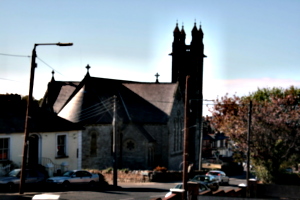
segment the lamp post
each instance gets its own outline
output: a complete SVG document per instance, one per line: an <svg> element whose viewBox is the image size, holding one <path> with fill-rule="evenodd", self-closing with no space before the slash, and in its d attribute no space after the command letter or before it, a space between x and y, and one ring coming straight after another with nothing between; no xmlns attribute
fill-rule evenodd
<svg viewBox="0 0 300 200"><path fill-rule="evenodd" d="M42 45L48 45L67 46L71 46L74 44L72 43L37 43L39 44L35 44L32 53L31 62L30 81L29 90L29 94L28 98L26 116L25 120L24 137L24 141L23 154L21 170L19 193L22 194L24 193L24 188L23 186L25 182L25 175L24 177L25 168L27 160L28 141L29 131L29 122L31 118L31 110L32 98L34 79L34 72L37 65L36 64L36 47Z"/></svg>

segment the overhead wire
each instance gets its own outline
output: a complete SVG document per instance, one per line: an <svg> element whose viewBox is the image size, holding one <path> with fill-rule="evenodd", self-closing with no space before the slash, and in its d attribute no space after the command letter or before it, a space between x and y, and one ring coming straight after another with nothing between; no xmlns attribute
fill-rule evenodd
<svg viewBox="0 0 300 200"><path fill-rule="evenodd" d="M102 114L107 112L113 109L113 104L112 100L113 98L111 97L107 99L95 104L75 113L75 115L80 114L80 121L83 121L90 118L95 117ZM109 108L111 109L108 109Z"/></svg>
<svg viewBox="0 0 300 200"><path fill-rule="evenodd" d="M32 56L22 55L8 54L4 53L0 53L0 55L5 56L19 57L26 57L30 58Z"/></svg>
<svg viewBox="0 0 300 200"><path fill-rule="evenodd" d="M58 71L56 70L44 61L39 57L37 57L40 61L50 68L54 71L58 73L63 76L63 74L62 74Z"/></svg>
<svg viewBox="0 0 300 200"><path fill-rule="evenodd" d="M25 57L30 58L33 56L25 55L18 55L14 54L0 53L0 55L4 56L19 57ZM57 70L52 67L47 63L40 58L41 57L36 56L36 58L42 62L44 64L56 72L63 76L64 75Z"/></svg>
<svg viewBox="0 0 300 200"><path fill-rule="evenodd" d="M99 105L99 109L94 109L88 112L84 112L80 115L81 121L94 117L107 112L110 111L106 108L108 107L101 106L101 108ZM113 103L107 105L111 105L112 108Z"/></svg>
<svg viewBox="0 0 300 200"><path fill-rule="evenodd" d="M21 82L19 81L13 80L4 78L0 78L2 80L12 81L17 82Z"/></svg>

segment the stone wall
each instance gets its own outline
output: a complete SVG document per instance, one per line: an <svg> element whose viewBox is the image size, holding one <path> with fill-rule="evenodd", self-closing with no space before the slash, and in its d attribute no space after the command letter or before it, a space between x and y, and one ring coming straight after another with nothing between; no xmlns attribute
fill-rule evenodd
<svg viewBox="0 0 300 200"><path fill-rule="evenodd" d="M123 124L121 128L117 126L116 135L116 148L118 168L122 169L127 168L131 170L152 170L159 165L160 166L168 167L168 130L167 125L161 124ZM113 159L112 148L113 143L112 140L113 138L112 125L108 124L106 125L95 125L87 126L85 130L82 133L82 168L89 169L97 169L102 170L113 166L112 159Z"/></svg>
<svg viewBox="0 0 300 200"><path fill-rule="evenodd" d="M111 142L111 138L112 126L99 125L97 126L88 126L82 133L82 168L87 169L104 169L112 166L112 159L111 148L112 150ZM91 142L92 138L91 133L92 135L94 131L97 135L96 139L97 147L96 153L91 155Z"/></svg>

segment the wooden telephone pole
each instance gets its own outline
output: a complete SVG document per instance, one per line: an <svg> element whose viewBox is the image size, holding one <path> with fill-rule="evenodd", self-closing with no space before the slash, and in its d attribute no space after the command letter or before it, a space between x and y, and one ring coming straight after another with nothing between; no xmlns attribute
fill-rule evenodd
<svg viewBox="0 0 300 200"><path fill-rule="evenodd" d="M116 98L118 97L114 96L113 103L113 120L112 124L113 128L113 184L116 188L117 184L117 164L116 147Z"/></svg>
<svg viewBox="0 0 300 200"><path fill-rule="evenodd" d="M189 137L189 111L190 113L189 102L190 99L189 94L189 82L190 76L187 76L186 79L185 99L184 120L184 141L183 164L183 190L184 188L183 200L187 200L187 194L188 188L187 184L188 178L188 169L189 153L188 149L189 143L188 145Z"/></svg>

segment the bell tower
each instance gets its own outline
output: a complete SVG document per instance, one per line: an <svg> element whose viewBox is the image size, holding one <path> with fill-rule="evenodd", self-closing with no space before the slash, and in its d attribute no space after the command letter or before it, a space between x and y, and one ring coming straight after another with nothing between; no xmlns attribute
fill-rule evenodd
<svg viewBox="0 0 300 200"><path fill-rule="evenodd" d="M183 25L180 31L177 22L176 26L173 32L173 36L174 38L172 46L172 54L168 54L172 56L172 83L179 82L180 88L183 92L185 89L185 80L187 75L190 75L194 89L195 93L202 91L203 67L203 58L205 57L204 52L203 36L204 36L201 26L197 29L196 22L191 32L192 34L192 40L190 45L186 45L185 40L186 36Z"/></svg>
<svg viewBox="0 0 300 200"><path fill-rule="evenodd" d="M202 117L203 87L203 58L205 58L204 51L203 37L204 35L201 26L198 29L195 22L193 28L191 32L192 38L190 45L185 45L185 40L186 36L183 25L180 31L177 22L173 34L174 38L172 46L172 53L170 54L172 57L172 83L178 82L181 93L184 97L186 86L186 76L190 76L189 90L190 102L190 106L191 112L189 118L189 122L192 128L189 131L189 162L194 164L195 168L198 164L199 160L199 154L201 147L199 138L201 138L202 130L201 132Z"/></svg>

